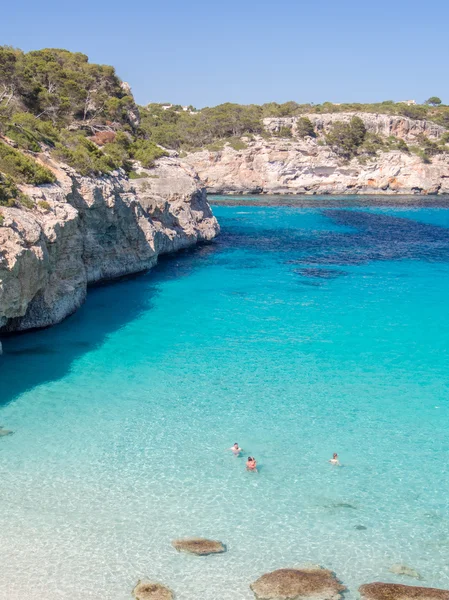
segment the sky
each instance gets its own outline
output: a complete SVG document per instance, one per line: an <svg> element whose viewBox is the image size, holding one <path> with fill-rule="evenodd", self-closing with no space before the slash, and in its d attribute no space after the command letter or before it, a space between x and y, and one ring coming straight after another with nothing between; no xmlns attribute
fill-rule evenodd
<svg viewBox="0 0 449 600"><path fill-rule="evenodd" d="M252 103L296 101L300 103L343 102L370 102L413 99L420 103L434 94L449 105L449 0L440 0L424 3L420 0L323 0L319 1L287 0L227 0L157 0L124 2L116 0L41 0L19 0L2 3L0 23L0 44L10 45L26 51L48 47L65 48L87 54L91 62L114 65L119 76L130 84L138 103L167 102L198 107L211 106L225 102Z"/></svg>

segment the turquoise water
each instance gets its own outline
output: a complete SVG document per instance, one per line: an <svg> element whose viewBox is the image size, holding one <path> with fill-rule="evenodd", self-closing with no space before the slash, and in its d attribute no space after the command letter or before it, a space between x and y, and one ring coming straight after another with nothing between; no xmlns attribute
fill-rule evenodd
<svg viewBox="0 0 449 600"><path fill-rule="evenodd" d="M420 571L427 586L449 587L448 381L449 206L405 205L329 201L314 198L314 205L274 206L214 206L223 233L214 244L164 259L150 274L91 290L86 304L77 314L53 329L3 340L5 353L0 362L0 423L16 433L0 440L0 589L7 600L127 600L138 578L149 577L170 585L179 600L251 600L248 584L267 570L313 562L333 569L355 597L359 584L375 580L415 583L388 571L392 564L402 562ZM228 544L227 554L203 558L177 554L170 546L171 539L192 535L217 538ZM244 461L226 451L235 440L259 461L260 474L245 473ZM336 469L326 462L337 451L344 466Z"/></svg>

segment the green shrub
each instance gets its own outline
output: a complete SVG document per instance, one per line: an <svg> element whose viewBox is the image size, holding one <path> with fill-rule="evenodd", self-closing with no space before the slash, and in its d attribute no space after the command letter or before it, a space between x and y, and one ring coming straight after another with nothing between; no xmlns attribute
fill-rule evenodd
<svg viewBox="0 0 449 600"><path fill-rule="evenodd" d="M117 156L113 157L103 151L81 133L63 132L60 142L56 145L55 156L69 165L82 175L86 176L104 173L108 173L122 166L122 162ZM116 144L110 144L112 147Z"/></svg>
<svg viewBox="0 0 449 600"><path fill-rule="evenodd" d="M423 150L428 157L434 156L441 153L443 151L436 142L433 141L423 134L419 134L416 139L419 145Z"/></svg>
<svg viewBox="0 0 449 600"><path fill-rule="evenodd" d="M431 159L427 152L422 148L414 145L409 147L410 152L414 153L415 154L421 158L422 162L426 164L430 164L431 163Z"/></svg>
<svg viewBox="0 0 449 600"><path fill-rule="evenodd" d="M40 200L37 204L39 205L37 206L43 210L47 211L47 212L51 210L51 206L47 201Z"/></svg>
<svg viewBox="0 0 449 600"><path fill-rule="evenodd" d="M130 154L132 158L141 162L142 166L146 168L152 167L157 159L169 155L166 151L162 149L154 143L148 140L142 139L137 139L130 147Z"/></svg>
<svg viewBox="0 0 449 600"><path fill-rule="evenodd" d="M237 151L246 149L248 147L246 143L239 138L235 137L227 139L227 142L233 149Z"/></svg>
<svg viewBox="0 0 449 600"><path fill-rule="evenodd" d="M34 208L34 203L31 198L30 198L24 194L20 194L19 196L19 200L20 204L26 208L30 209L30 210Z"/></svg>
<svg viewBox="0 0 449 600"><path fill-rule="evenodd" d="M366 133L363 143L359 147L359 151L368 156L377 156L378 151L385 150L385 145L384 141L379 135L372 133Z"/></svg>
<svg viewBox="0 0 449 600"><path fill-rule="evenodd" d="M59 138L59 133L53 125L47 121L43 121L37 118L33 115L29 113L16 113L12 115L5 128L6 134L9 138L13 139L20 147L28 151L37 152L41 152L41 143L53 147Z"/></svg>
<svg viewBox="0 0 449 600"><path fill-rule="evenodd" d="M52 172L45 167L39 164L31 158L23 154L19 151L0 141L0 170L11 177L16 181L33 185L38 185L55 182L56 178Z"/></svg>
<svg viewBox="0 0 449 600"><path fill-rule="evenodd" d="M348 160L357 154L359 148L365 140L367 132L366 128L362 120L358 117L353 117L349 123L337 121L332 125L330 132L326 136L326 143L340 156Z"/></svg>
<svg viewBox="0 0 449 600"><path fill-rule="evenodd" d="M0 226L3 226L4 220L4 216L1 212L0 214Z"/></svg>
<svg viewBox="0 0 449 600"><path fill-rule="evenodd" d="M314 126L312 122L308 117L302 117L297 120L296 125L296 132L297 136L301 138L310 137L316 137L316 134Z"/></svg>
<svg viewBox="0 0 449 600"><path fill-rule="evenodd" d="M15 200L19 197L20 193L17 187L11 178L4 174L0 172L0 205L7 206L14 206Z"/></svg>
<svg viewBox="0 0 449 600"><path fill-rule="evenodd" d="M136 179L147 178L148 176L148 174L144 172L139 173L133 170L131 170L128 174L129 179L133 179L132 180Z"/></svg>
<svg viewBox="0 0 449 600"><path fill-rule="evenodd" d="M284 138L291 138L292 136L292 128L289 126L281 126L279 130L272 133L275 137Z"/></svg>
<svg viewBox="0 0 449 600"><path fill-rule="evenodd" d="M205 148L213 152L217 152L223 150L225 145L225 140L220 140L206 145ZM201 147L195 148L197 149L192 148L192 151L201 151Z"/></svg>
<svg viewBox="0 0 449 600"><path fill-rule="evenodd" d="M396 148L401 151L406 153L409 152L409 149L406 143L403 139L399 138L396 141Z"/></svg>

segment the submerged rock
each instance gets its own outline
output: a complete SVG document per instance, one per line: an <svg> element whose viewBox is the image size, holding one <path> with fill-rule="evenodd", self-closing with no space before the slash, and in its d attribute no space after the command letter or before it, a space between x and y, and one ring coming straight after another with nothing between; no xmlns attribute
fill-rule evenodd
<svg viewBox="0 0 449 600"><path fill-rule="evenodd" d="M0 437L11 435L13 434L13 431L11 430L6 429L1 426L0 427Z"/></svg>
<svg viewBox="0 0 449 600"><path fill-rule="evenodd" d="M202 556L226 552L226 548L222 542L214 540L210 540L202 538L186 538L186 539L173 540L172 544L175 549L180 552L185 552Z"/></svg>
<svg viewBox="0 0 449 600"><path fill-rule="evenodd" d="M342 592L347 589L340 583L332 572L317 566L298 569L294 568L277 570L264 575L249 586L258 600L300 600L304 599L329 600L338 600Z"/></svg>
<svg viewBox="0 0 449 600"><path fill-rule="evenodd" d="M171 590L161 584L149 581L139 581L133 591L133 595L136 600L173 600L174 596Z"/></svg>
<svg viewBox="0 0 449 600"><path fill-rule="evenodd" d="M400 584L394 584L377 582L363 585L358 589L363 600L449 600L449 590L404 585Z"/></svg>
<svg viewBox="0 0 449 600"><path fill-rule="evenodd" d="M395 564L390 568L390 572L391 572L398 575L403 575L414 578L418 580L422 579L421 575L414 569L403 564Z"/></svg>
<svg viewBox="0 0 449 600"><path fill-rule="evenodd" d="M367 530L367 527L363 525L356 525L354 528L357 530L362 531Z"/></svg>

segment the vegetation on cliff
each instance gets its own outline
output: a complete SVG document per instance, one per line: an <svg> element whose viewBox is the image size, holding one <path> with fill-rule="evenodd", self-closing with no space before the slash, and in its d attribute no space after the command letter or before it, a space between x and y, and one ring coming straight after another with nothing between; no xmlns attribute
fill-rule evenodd
<svg viewBox="0 0 449 600"><path fill-rule="evenodd" d="M4 138L0 145L0 203L9 203L22 200L16 184L24 183L37 185L54 181L52 173L36 161L39 152L46 150L84 175L107 173L121 167L130 172L132 159L140 160L144 166L150 167L157 158L166 155L165 151L149 140L140 125L140 116L129 87L118 78L113 67L89 63L86 55L59 49L47 49L25 53L20 50L4 46L0 50L0 135Z"/></svg>
<svg viewBox="0 0 449 600"><path fill-rule="evenodd" d="M350 112L362 112L404 116L416 119L424 118L449 128L449 106L442 105L440 97L432 96L422 105L388 102L373 104L335 104L327 102L320 105L300 104L295 102L243 105L228 103L199 110L189 107L153 104L141 108L136 105L129 86L118 78L113 67L89 63L87 55L60 49L47 49L25 53L20 50L4 46L0 50L0 186L0 203L26 202L18 187L22 184L37 185L54 182L54 175L39 160L39 153L45 151L84 175L107 174L120 167L133 176L132 161L139 160L145 168L151 167L156 159L167 154L164 148L187 152L203 148L218 151L228 144L237 151L245 149L249 138L256 136L306 139L318 137L317 143L329 145L342 159L348 160L356 156L363 161L381 151L395 149L419 154L424 162L429 162L433 156L447 149L448 135L437 143L423 136L418 137L415 145L409 148L402 139L386 138L367 132L362 120L356 116L350 123L336 121L327 133L318 135L308 114ZM263 120L267 117L297 117L295 126L284 126L270 133L265 130Z"/></svg>
<svg viewBox="0 0 449 600"><path fill-rule="evenodd" d="M243 148L241 138L259 135L266 137L297 138L318 137L311 119L304 114L361 112L402 116L417 119L425 118L449 128L449 106L442 106L439 98L431 97L422 105L410 105L388 101L380 104L346 104L338 105L327 103L320 105L301 105L294 102L288 102L283 104L271 103L260 106L254 105L245 106L229 103L198 111L185 107L156 104L151 104L141 109L141 127L149 140L168 148L189 152L204 148L214 151L222 149L226 143L238 150ZM363 121L357 117L351 124L336 121L327 135L322 136L318 143L327 143L342 158L349 159L355 156L365 157L374 156L378 152L394 149L406 152L410 150L405 142L399 138L383 138L378 135L366 132L362 137L355 132L355 128L363 126ZM439 146L422 136L411 149L422 156L425 162L438 151L443 151L448 140L442 139ZM270 133L265 130L263 120L267 117L297 117L295 127L284 125Z"/></svg>

